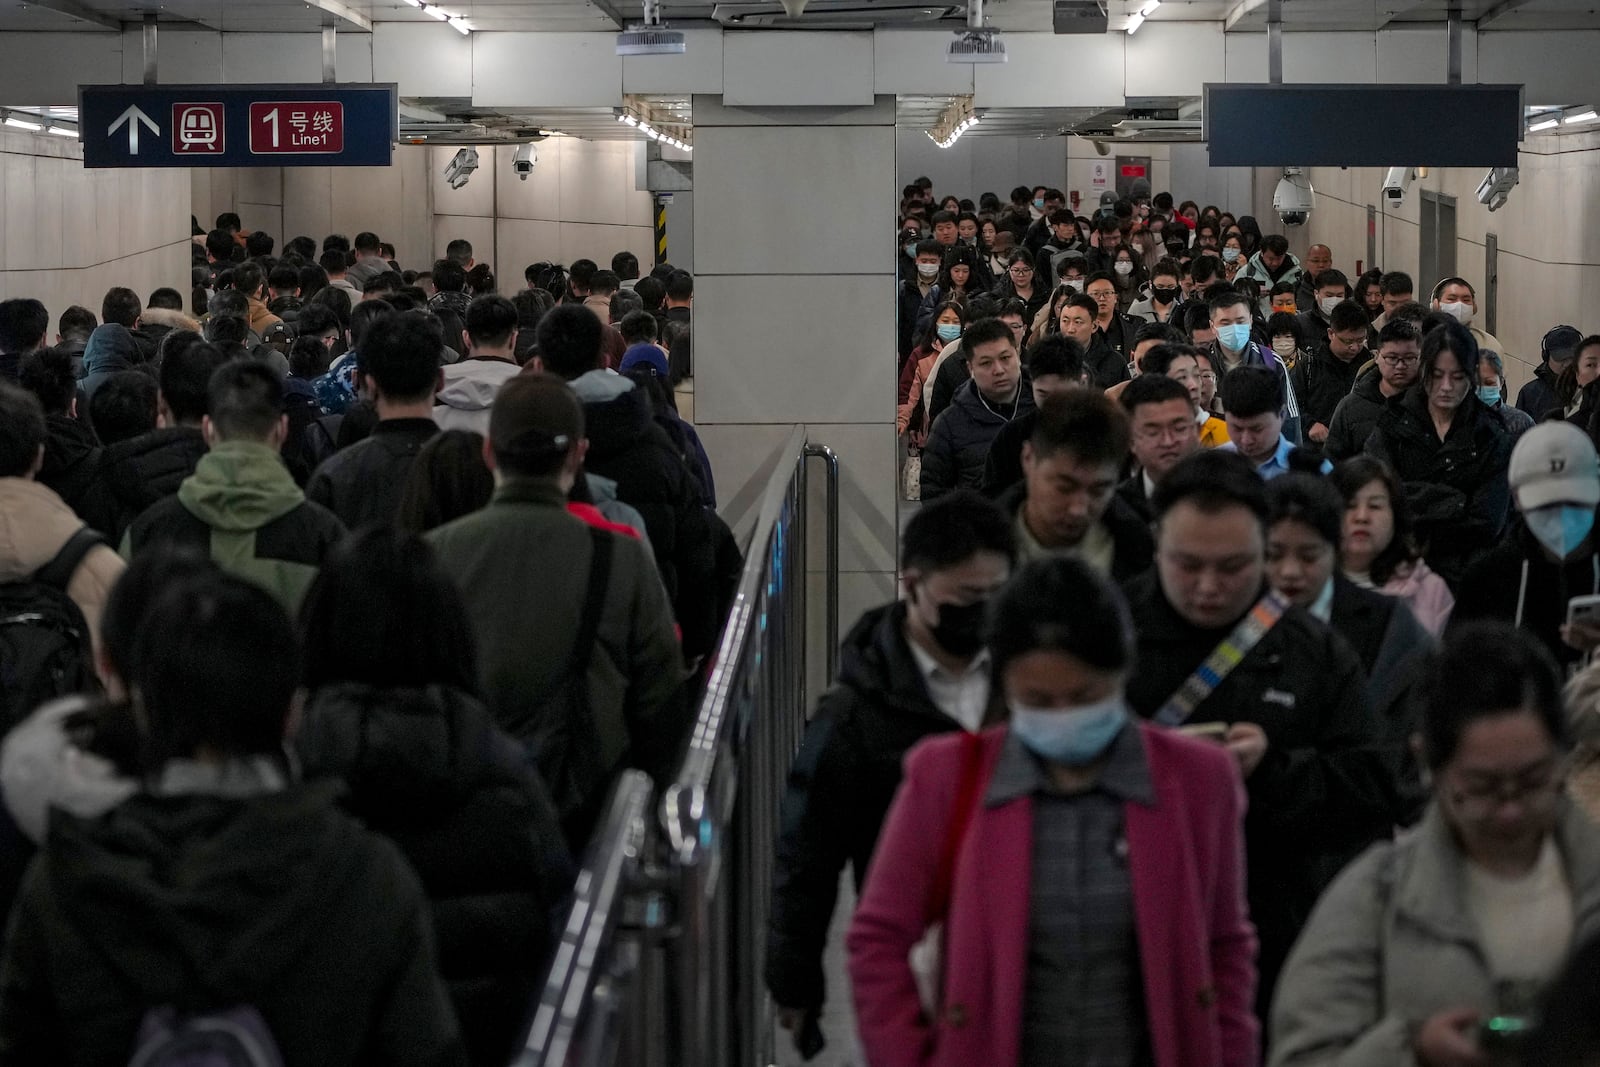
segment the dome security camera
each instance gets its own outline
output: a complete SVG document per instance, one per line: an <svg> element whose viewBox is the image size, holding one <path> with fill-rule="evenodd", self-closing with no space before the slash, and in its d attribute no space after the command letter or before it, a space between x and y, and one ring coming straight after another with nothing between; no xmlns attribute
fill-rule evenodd
<svg viewBox="0 0 1600 1067"><path fill-rule="evenodd" d="M1305 224L1314 206L1314 189L1299 167L1287 167L1275 190L1273 205L1282 223L1287 226L1297 226Z"/></svg>
<svg viewBox="0 0 1600 1067"><path fill-rule="evenodd" d="M523 143L517 148L512 161L513 169L521 181L526 181L538 161L533 143Z"/></svg>

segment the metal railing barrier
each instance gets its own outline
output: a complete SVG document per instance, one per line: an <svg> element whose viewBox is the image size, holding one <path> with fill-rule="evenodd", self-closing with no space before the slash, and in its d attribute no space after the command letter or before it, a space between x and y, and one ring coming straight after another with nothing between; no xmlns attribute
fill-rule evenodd
<svg viewBox="0 0 1600 1067"><path fill-rule="evenodd" d="M821 458L826 466L826 680L833 682L838 645L839 463L831 449L806 442L804 427L796 427L761 497L743 572L679 771L665 789L651 819L648 778L631 770L617 784L580 876L565 931L538 1004L519 1067L762 1067L774 1061L772 1009L763 981L765 938L780 802L813 698L807 687L807 460Z"/></svg>

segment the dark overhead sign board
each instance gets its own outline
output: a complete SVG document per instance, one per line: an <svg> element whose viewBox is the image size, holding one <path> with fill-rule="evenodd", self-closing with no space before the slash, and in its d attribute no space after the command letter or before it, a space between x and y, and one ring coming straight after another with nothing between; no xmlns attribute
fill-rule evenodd
<svg viewBox="0 0 1600 1067"><path fill-rule="evenodd" d="M81 86L79 92L79 127L87 168L149 167L388 166L398 134L397 87L393 85L297 85L261 85Z"/></svg>
<svg viewBox="0 0 1600 1067"><path fill-rule="evenodd" d="M1523 86L1519 85L1314 85L1208 84L1204 87L1203 132L1212 166L1346 166L1383 167L1401 165L1484 167L1515 167L1524 128Z"/></svg>

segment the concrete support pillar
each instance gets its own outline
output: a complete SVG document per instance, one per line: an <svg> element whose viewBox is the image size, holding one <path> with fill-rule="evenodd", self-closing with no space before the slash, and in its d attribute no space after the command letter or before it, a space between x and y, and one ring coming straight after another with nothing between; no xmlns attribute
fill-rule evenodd
<svg viewBox="0 0 1600 1067"><path fill-rule="evenodd" d="M794 425L805 424L813 441L829 445L841 457L841 624L845 628L867 607L893 599L897 549L895 293L895 101L881 96L871 107L734 108L715 96L694 99L695 153L694 255L696 287L693 323L697 426L713 464L722 514L740 534L754 522L759 496ZM823 480L820 465L812 479L810 560L813 603L823 602ZM824 646L820 613L813 611L812 652Z"/></svg>

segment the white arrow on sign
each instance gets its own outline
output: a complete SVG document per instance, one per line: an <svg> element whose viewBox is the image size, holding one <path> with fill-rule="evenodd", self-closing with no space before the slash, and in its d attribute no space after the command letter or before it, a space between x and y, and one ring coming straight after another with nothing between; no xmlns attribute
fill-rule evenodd
<svg viewBox="0 0 1600 1067"><path fill-rule="evenodd" d="M128 127L130 154L135 155L139 154L139 127L142 122L154 134L160 135L160 129L157 123L153 120L136 105L130 105L108 128L107 135L113 134L125 123Z"/></svg>

